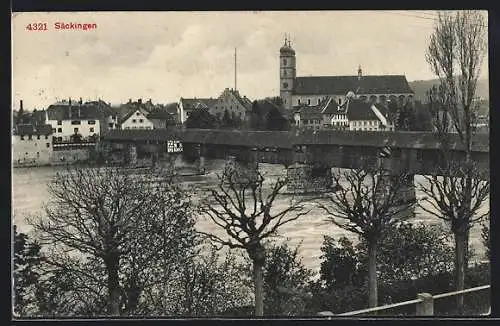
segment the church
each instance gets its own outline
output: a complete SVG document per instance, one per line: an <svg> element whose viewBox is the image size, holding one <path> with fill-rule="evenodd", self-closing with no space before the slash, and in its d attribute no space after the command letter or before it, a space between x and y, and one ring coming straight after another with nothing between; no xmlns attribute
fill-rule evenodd
<svg viewBox="0 0 500 326"><path fill-rule="evenodd" d="M404 75L363 75L360 66L356 75L348 76L323 76L297 77L296 58L295 50L291 47L291 42L285 38L284 44L280 49L280 96L286 109L290 112L296 107L311 106L316 106L325 101L331 99L340 106L344 105L348 93L353 92L356 99L367 102L385 104L387 101L396 100L403 104L406 100L412 100L414 93Z"/></svg>

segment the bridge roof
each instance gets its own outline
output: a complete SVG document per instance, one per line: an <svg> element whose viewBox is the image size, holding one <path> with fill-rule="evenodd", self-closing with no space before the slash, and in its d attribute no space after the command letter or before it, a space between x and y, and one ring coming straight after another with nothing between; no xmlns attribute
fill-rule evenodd
<svg viewBox="0 0 500 326"><path fill-rule="evenodd" d="M182 137L182 141L190 143L198 142L196 143L236 146L274 147L283 148L292 148L294 139L295 139L294 134L286 131L252 131L230 130L213 130L191 129L187 129L183 131Z"/></svg>
<svg viewBox="0 0 500 326"><path fill-rule="evenodd" d="M427 132L409 132L353 131L341 131L306 131L299 135L294 142L295 144L312 145L331 145L354 146L362 146L377 147L390 146L400 148L437 149L441 146L433 133ZM472 147L474 151L485 152L489 152L489 134L478 134L473 137ZM451 142L451 149L459 150L464 149L457 134L453 134Z"/></svg>
<svg viewBox="0 0 500 326"><path fill-rule="evenodd" d="M154 141L179 140L188 143L194 143L235 146L291 148L295 145L333 145L379 147L390 146L400 148L438 149L439 145L433 133L427 132L412 132L350 131L305 131L298 133L283 131L253 131L231 130L191 129L182 130L171 128L172 129L134 130L112 130L103 135L103 139L107 140L138 141ZM489 134L476 134L473 139L473 150L477 152L489 152ZM463 148L457 135L453 135L450 148L459 150Z"/></svg>

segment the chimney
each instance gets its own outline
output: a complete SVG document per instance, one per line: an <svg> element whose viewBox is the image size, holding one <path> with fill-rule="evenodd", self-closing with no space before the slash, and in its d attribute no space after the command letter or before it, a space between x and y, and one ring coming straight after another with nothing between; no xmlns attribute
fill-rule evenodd
<svg viewBox="0 0 500 326"><path fill-rule="evenodd" d="M362 76L362 70L360 65L359 64L358 71L358 80L360 80Z"/></svg>
<svg viewBox="0 0 500 326"><path fill-rule="evenodd" d="M133 100L129 98L128 104L129 103L133 102L131 101Z"/></svg>
<svg viewBox="0 0 500 326"><path fill-rule="evenodd" d="M140 97L138 100L138 104L142 104L142 100Z"/></svg>
<svg viewBox="0 0 500 326"><path fill-rule="evenodd" d="M20 103L19 111L20 109L20 111L23 110L23 101L21 98Z"/></svg>
<svg viewBox="0 0 500 326"><path fill-rule="evenodd" d="M83 102L81 97L80 96L79 103L81 106Z"/></svg>

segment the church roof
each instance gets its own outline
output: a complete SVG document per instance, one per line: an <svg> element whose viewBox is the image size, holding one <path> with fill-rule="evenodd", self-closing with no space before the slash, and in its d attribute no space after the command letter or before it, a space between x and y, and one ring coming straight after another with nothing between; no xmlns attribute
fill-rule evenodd
<svg viewBox="0 0 500 326"><path fill-rule="evenodd" d="M375 94L414 93L410 87L404 75L369 75L360 77L356 76L324 76L298 77L295 79L294 94L301 95L316 95L339 94L346 95L350 90L358 94Z"/></svg>

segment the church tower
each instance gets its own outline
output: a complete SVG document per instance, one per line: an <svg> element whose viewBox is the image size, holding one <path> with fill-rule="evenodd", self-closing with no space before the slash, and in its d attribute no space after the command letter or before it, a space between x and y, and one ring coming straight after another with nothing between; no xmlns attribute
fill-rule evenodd
<svg viewBox="0 0 500 326"><path fill-rule="evenodd" d="M280 49L280 96L282 100L285 109L291 110L292 106L292 93L294 85L296 74L296 61L295 52L291 46L290 40L285 37L284 45Z"/></svg>

